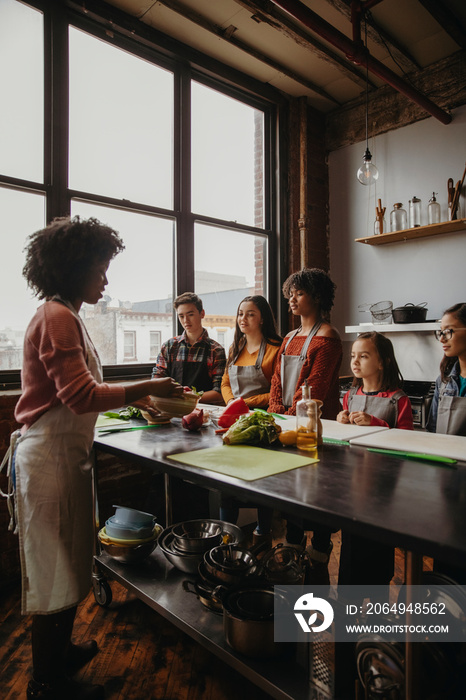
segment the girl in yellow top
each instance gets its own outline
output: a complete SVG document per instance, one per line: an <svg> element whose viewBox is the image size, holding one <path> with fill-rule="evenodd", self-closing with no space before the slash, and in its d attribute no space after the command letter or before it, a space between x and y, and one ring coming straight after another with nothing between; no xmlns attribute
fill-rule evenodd
<svg viewBox="0 0 466 700"><path fill-rule="evenodd" d="M268 301L261 295L244 297L238 308L234 340L229 352L226 370L222 380L221 391L225 404L241 396L250 408L268 408L271 381L282 340L277 331L274 317ZM254 541L258 542L263 538L271 539L271 525L273 510L259 506L257 527L254 533ZM234 498L221 496L220 519L236 523L241 502Z"/></svg>
<svg viewBox="0 0 466 700"><path fill-rule="evenodd" d="M267 408L269 401L271 379L274 372L276 359L280 349L282 339L277 333L274 316L267 300L261 295L244 297L238 308L234 340L229 352L227 363L227 367L222 380L221 391L225 404L237 398L242 397L250 408Z"/></svg>

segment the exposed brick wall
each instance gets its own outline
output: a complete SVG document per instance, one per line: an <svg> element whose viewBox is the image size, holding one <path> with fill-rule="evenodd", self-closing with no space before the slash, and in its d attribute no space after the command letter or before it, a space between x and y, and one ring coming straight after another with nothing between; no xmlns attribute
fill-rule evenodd
<svg viewBox="0 0 466 700"><path fill-rule="evenodd" d="M328 219L329 199L328 165L325 144L325 117L307 105L305 98L294 98L290 100L288 142L288 229L285 233L286 240L285 265L288 275L302 268L299 222L301 218L305 219L307 226L307 258L304 264L308 267L318 267L330 272L329 245L329 223ZM301 156L302 120L304 108L307 148L303 164ZM301 181L306 182L307 211L301 211ZM290 316L288 329L282 329L283 333L292 328L292 320Z"/></svg>

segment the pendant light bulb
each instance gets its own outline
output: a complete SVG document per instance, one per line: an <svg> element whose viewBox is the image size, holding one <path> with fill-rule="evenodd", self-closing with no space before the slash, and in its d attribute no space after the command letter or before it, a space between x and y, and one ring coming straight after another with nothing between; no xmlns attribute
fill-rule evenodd
<svg viewBox="0 0 466 700"><path fill-rule="evenodd" d="M363 163L357 172L357 176L360 183L366 186L373 184L377 180L379 175L377 167L372 163L372 156L368 147L366 150L363 159Z"/></svg>

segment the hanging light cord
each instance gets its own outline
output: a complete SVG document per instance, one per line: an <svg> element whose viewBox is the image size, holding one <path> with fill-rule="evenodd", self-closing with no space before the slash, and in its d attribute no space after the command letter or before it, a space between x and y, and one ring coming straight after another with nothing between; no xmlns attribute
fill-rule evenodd
<svg viewBox="0 0 466 700"><path fill-rule="evenodd" d="M368 60L367 37L367 17L364 11L364 22L365 44L365 48L366 70L366 109L365 116L366 138L366 151L369 150L368 141Z"/></svg>

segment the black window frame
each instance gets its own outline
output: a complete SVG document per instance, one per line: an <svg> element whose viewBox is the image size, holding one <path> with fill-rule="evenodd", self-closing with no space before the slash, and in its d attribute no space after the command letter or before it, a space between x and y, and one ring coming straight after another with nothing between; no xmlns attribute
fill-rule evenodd
<svg viewBox="0 0 466 700"><path fill-rule="evenodd" d="M268 263L266 267L267 289L269 300L280 322L280 296L279 281L282 277L283 244L279 235L284 219L284 199L280 185L283 177L284 147L278 136L287 118L287 100L281 93L167 36L119 10L97 0L88 0L84 5L73 0L50 3L45 0L26 0L22 3L43 12L44 20L44 176L42 184L0 174L0 186L44 194L46 201L46 220L69 214L72 199L168 217L175 220L176 233L174 296L188 289L194 289L194 229L197 222L265 238L268 243ZM68 186L68 29L70 25L173 72L175 81L174 129L175 133L173 210L72 190ZM191 118L190 101L191 79L262 111L264 115L264 228L238 224L192 212L190 204L190 154ZM104 366L104 379L109 380L135 379L151 376L152 363L109 365ZM0 389L20 388L20 370L0 370Z"/></svg>

